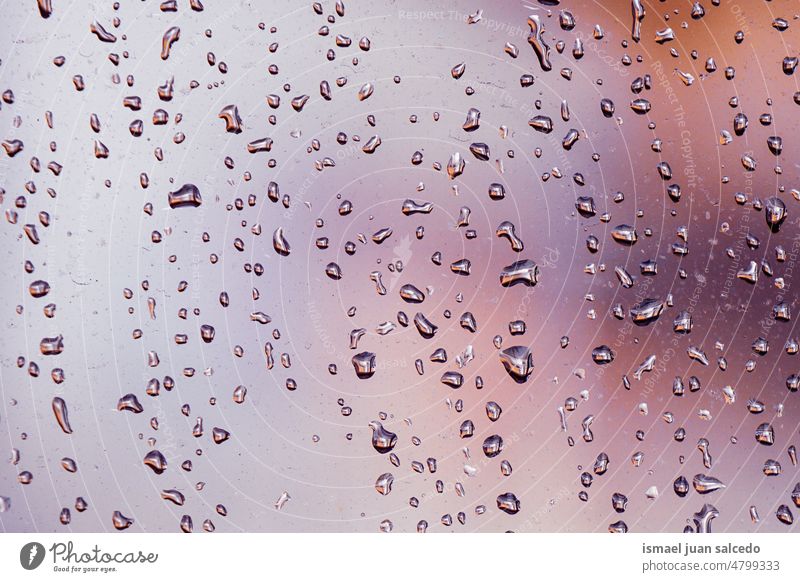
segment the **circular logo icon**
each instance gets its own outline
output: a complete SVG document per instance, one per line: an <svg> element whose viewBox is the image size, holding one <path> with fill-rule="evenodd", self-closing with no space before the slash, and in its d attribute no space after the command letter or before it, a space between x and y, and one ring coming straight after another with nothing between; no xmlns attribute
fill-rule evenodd
<svg viewBox="0 0 800 582"><path fill-rule="evenodd" d="M40 566L44 559L46 552L44 546L37 542L29 542L23 546L20 552L20 562L23 568L27 570L33 570Z"/></svg>

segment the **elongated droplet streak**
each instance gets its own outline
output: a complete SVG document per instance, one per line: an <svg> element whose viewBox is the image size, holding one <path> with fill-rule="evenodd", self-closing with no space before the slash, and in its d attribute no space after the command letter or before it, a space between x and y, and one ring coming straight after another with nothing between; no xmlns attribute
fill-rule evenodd
<svg viewBox="0 0 800 582"><path fill-rule="evenodd" d="M52 0L37 0L39 10L41 17L45 19L49 18L52 14Z"/></svg>
<svg viewBox="0 0 800 582"><path fill-rule="evenodd" d="M631 4L632 14L632 37L634 41L638 43L641 37L641 24L645 16L645 9L641 1L642 0L632 0Z"/></svg>
<svg viewBox="0 0 800 582"><path fill-rule="evenodd" d="M719 479L703 474L696 474L693 479L693 486L696 491L701 494L707 494L727 487Z"/></svg>
<svg viewBox="0 0 800 582"><path fill-rule="evenodd" d="M275 500L274 506L276 510L281 510L287 502L291 500L291 497L289 493L284 490L276 501Z"/></svg>
<svg viewBox="0 0 800 582"><path fill-rule="evenodd" d="M433 209L433 204L429 202L417 202L411 199L407 199L403 202L402 209L402 213L407 216L410 216L416 214L429 214Z"/></svg>
<svg viewBox="0 0 800 582"><path fill-rule="evenodd" d="M534 14L528 17L528 24L531 30L528 40L538 58L540 65L544 71L549 71L553 68L550 59L550 48L543 38L544 26L539 15Z"/></svg>
<svg viewBox="0 0 800 582"><path fill-rule="evenodd" d="M52 401L52 408L57 422L64 433L68 434L72 434L73 431L70 425L68 414L68 409L65 401L60 397L54 397Z"/></svg>
<svg viewBox="0 0 800 582"><path fill-rule="evenodd" d="M173 26L166 31L163 36L162 41L161 59L165 60L169 58L172 45L180 39L180 28L176 26Z"/></svg>

